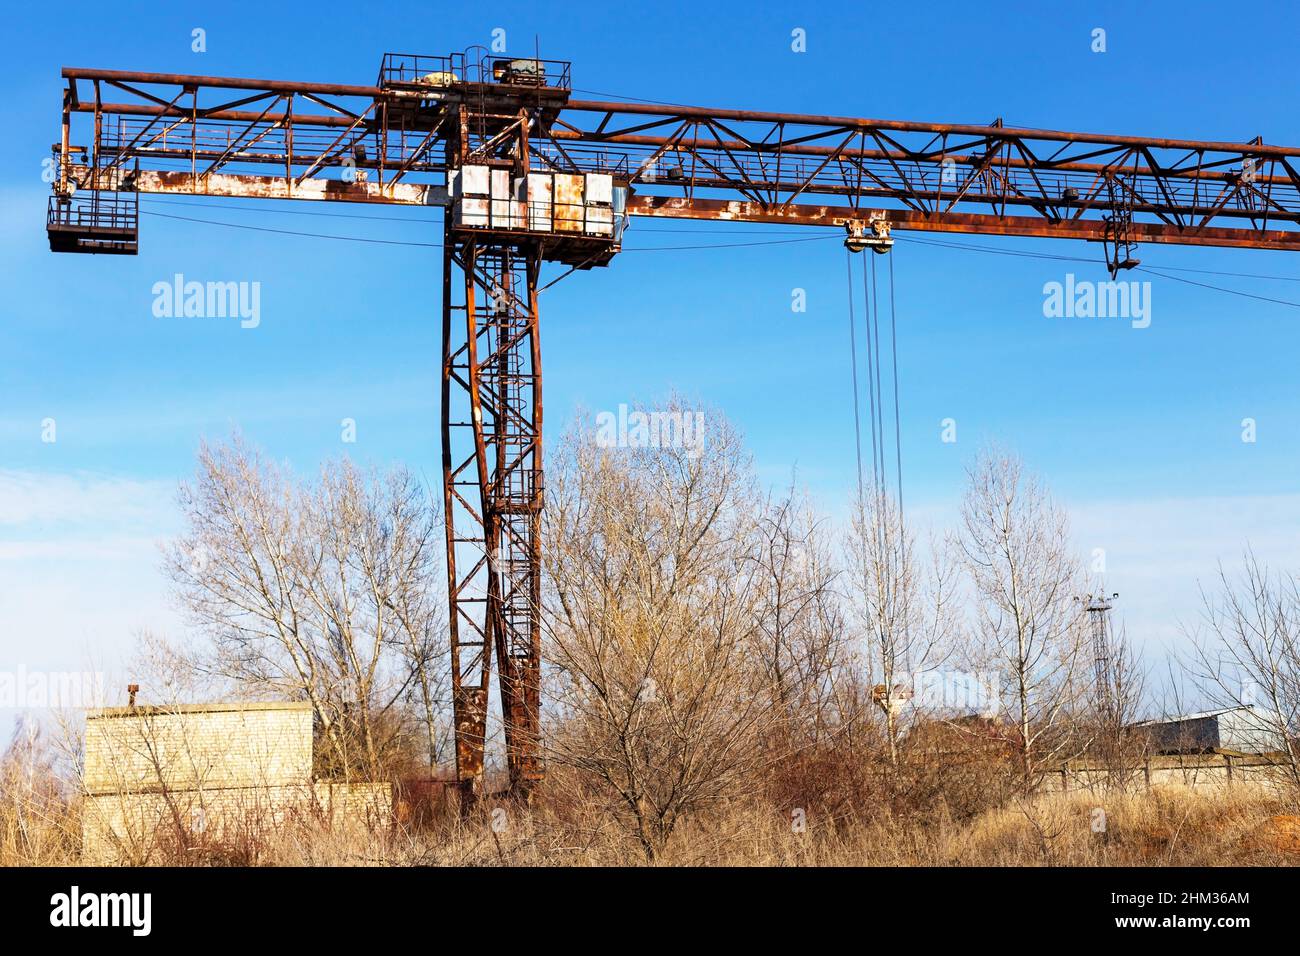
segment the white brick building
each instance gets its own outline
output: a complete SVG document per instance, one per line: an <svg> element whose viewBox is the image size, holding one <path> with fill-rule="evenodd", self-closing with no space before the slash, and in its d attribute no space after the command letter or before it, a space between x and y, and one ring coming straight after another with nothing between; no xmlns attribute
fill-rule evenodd
<svg viewBox="0 0 1300 956"><path fill-rule="evenodd" d="M327 820L363 821L373 826L387 826L391 819L391 787L386 784L335 784L312 779L312 710L308 703L232 703L218 704L105 708L87 714L84 766L83 860L90 863L149 862L165 847L194 849L231 844L280 826L292 815L323 814Z"/></svg>

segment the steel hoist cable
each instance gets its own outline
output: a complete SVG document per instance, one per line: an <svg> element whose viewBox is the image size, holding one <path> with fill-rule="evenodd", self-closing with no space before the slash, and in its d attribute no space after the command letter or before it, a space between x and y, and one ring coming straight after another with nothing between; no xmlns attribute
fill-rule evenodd
<svg viewBox="0 0 1300 956"><path fill-rule="evenodd" d="M848 312L850 336L854 426L857 467L857 491L860 504L863 494L862 443L861 439L859 387L858 383L857 358L852 265L853 253L847 249L845 250L848 281Z"/></svg>
<svg viewBox="0 0 1300 956"><path fill-rule="evenodd" d="M897 328L894 271L894 257L895 253L892 249L889 255L889 288L892 370L894 393L896 472L900 533L904 528L902 463L901 446L901 416L899 396L900 392L898 369Z"/></svg>
<svg viewBox="0 0 1300 956"><path fill-rule="evenodd" d="M899 379L896 286L891 250L886 279L888 287L888 357L881 329L883 305L874 254L868 265L864 259L861 279L864 304L863 316L867 365L866 372L871 443L870 487L874 498L872 505L877 514L874 533L879 554L904 548L906 538L903 514L903 480L901 438L901 388ZM865 499L860 398L855 326L856 322L853 252L846 252L858 499L860 507L865 507ZM893 456L895 489L889 489L889 446L891 438L886 424L891 391L893 408ZM891 496L898 511L897 530L887 518ZM886 373L892 381L885 383Z"/></svg>

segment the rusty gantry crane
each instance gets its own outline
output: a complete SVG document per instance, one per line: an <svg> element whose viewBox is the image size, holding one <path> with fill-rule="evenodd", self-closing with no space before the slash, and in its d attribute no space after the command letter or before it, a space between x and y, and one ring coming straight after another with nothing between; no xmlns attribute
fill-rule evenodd
<svg viewBox="0 0 1300 956"><path fill-rule="evenodd" d="M544 261L582 270L611 263L631 216L826 226L845 230L849 249L888 252L893 229L1079 239L1103 242L1111 271L1133 266L1136 243L1300 250L1300 148L1080 133L990 125L958 125L573 99L569 62L460 54L445 57L387 54L373 86L65 68L61 139L54 147L58 171L46 217L50 246L54 251L131 254L137 251L139 193L444 207L443 277L442 446L457 777L470 800L481 789L492 660L496 659L511 788L525 794L539 778L540 576L539 520L543 501L541 368L538 332L538 280ZM84 121L89 143L73 144Z"/></svg>

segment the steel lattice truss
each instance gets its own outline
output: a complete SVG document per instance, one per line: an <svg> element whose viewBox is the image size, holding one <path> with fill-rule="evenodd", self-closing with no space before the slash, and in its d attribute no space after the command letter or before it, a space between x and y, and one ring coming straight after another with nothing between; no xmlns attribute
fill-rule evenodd
<svg viewBox="0 0 1300 956"><path fill-rule="evenodd" d="M536 293L540 257L477 241L459 242L449 227L444 248L444 343L442 403L444 505L448 531L447 564L450 586L453 701L457 731L457 762L462 780L473 783L481 778L493 652L499 664L503 721L511 779L527 786L540 775L536 744L539 716L540 625L539 621L542 403Z"/></svg>
<svg viewBox="0 0 1300 956"><path fill-rule="evenodd" d="M605 170L635 186L628 210L634 215L836 226L876 211L900 229L1091 239L1107 238L1107 216L1131 214L1134 239L1143 242L1295 249L1300 247L1300 149L1262 144L1162 139L979 125L954 125L565 99L544 104L544 120L531 130L534 163L561 171ZM446 202L444 127L403 123L400 95L380 87L66 69L64 172L83 187L151 192L435 205ZM94 131L82 164L65 128L71 116L91 114Z"/></svg>

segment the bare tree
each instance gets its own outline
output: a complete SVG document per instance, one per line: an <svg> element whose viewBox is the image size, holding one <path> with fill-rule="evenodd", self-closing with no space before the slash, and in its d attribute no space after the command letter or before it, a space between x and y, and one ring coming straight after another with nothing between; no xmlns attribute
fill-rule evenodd
<svg viewBox="0 0 1300 956"><path fill-rule="evenodd" d="M765 734L777 714L762 671L754 666L762 633L758 625L763 596L758 564L753 560L756 501L749 461L734 430L716 414L675 401L667 412L708 418L701 441L692 446L609 447L580 422L549 461L548 504L544 519L548 589L543 610L553 671L548 682L552 703L548 750L550 761L576 769L583 780L610 799L616 819L626 824L648 859L657 858L682 817L717 805L757 787Z"/></svg>
<svg viewBox="0 0 1300 956"><path fill-rule="evenodd" d="M1192 640L1190 671L1193 682L1215 707L1249 707L1257 726L1252 729L1284 756L1291 781L1300 788L1300 743L1297 739L1297 727L1300 723L1300 584L1294 576L1275 574L1250 551L1246 552L1242 579L1234 582L1220 566L1217 596L1202 591L1203 626L1190 632Z"/></svg>
<svg viewBox="0 0 1300 956"><path fill-rule="evenodd" d="M977 600L975 627L976 656L999 669L1009 686L1014 727L1011 739L1019 754L1025 785L1030 785L1041 763L1059 758L1077 743L1068 726L1083 693L1085 666L1083 621L1076 602L1078 566L1068 547L1068 521L1038 481L1026 474L1018 457L993 449L982 452L968 471L958 544Z"/></svg>
<svg viewBox="0 0 1300 956"><path fill-rule="evenodd" d="M897 499L880 489L868 488L855 503L847 550L849 561L848 583L864 638L868 683L873 685L873 696L882 711L890 765L898 765L901 708L914 690L915 674L941 664L947 657L953 625L952 607L954 576L939 549L932 546L930 566L925 574L918 566L914 533L906 528Z"/></svg>
<svg viewBox="0 0 1300 956"><path fill-rule="evenodd" d="M758 607L756 655L788 730L800 739L781 743L797 745L822 742L838 723L837 700L838 681L853 669L850 644L836 587L839 573L825 529L806 496L792 486L781 497L769 496L758 516L752 560L757 566L761 599Z"/></svg>
<svg viewBox="0 0 1300 956"><path fill-rule="evenodd" d="M166 567L184 611L210 642L196 662L206 674L234 685L240 693L310 700L323 735L331 773L378 775L399 749L408 731L407 702L416 702L428 762L435 764L444 745L440 738L445 701L445 633L436 560L440 531L434 507L418 482L405 470L366 476L345 459L325 465L316 484L299 483L237 438L230 445L200 448L197 478L182 487L180 501L189 529L167 552Z"/></svg>

